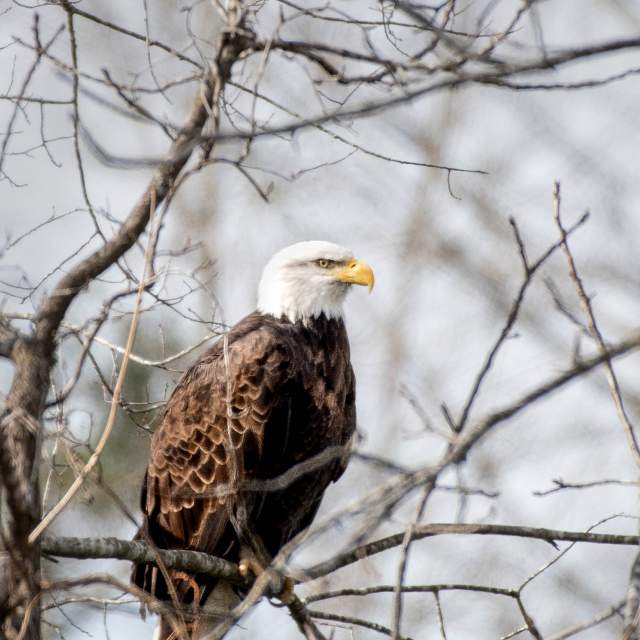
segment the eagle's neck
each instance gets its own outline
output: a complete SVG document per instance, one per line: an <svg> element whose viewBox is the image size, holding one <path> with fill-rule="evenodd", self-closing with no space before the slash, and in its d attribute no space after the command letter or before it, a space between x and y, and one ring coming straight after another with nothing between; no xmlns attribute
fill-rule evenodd
<svg viewBox="0 0 640 640"><path fill-rule="evenodd" d="M341 319L343 315L343 303L348 289L348 285L336 282L333 286L322 291L321 296L313 287L297 286L291 286L295 283L276 281L274 282L262 282L259 292L257 309L262 313L271 315L277 318L283 318L293 323L301 322L306 325L322 317L329 319Z"/></svg>

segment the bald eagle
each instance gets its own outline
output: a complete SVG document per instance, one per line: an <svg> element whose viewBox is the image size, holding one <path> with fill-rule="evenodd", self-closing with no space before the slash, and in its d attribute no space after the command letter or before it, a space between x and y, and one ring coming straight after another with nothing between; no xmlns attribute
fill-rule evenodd
<svg viewBox="0 0 640 640"><path fill-rule="evenodd" d="M344 247L322 241L296 243L276 253L265 266L259 285L257 310L241 320L183 375L168 401L161 422L152 439L149 462L142 488L141 502L144 519L138 538L149 539L159 548L199 550L240 564L241 571L258 573L290 539L310 525L318 509L325 489L343 473L356 423L355 383L341 306L352 284L374 287L373 270ZM195 638L233 606L239 595L229 585L206 576L170 570L171 589L158 567L142 564L134 567L132 582L160 599L170 600L172 591L192 614L189 631ZM332 447L343 455L328 456L324 462L296 475L296 466L320 455ZM276 479L293 469L293 481L261 490L261 482ZM172 637L168 622L161 622L156 638Z"/></svg>

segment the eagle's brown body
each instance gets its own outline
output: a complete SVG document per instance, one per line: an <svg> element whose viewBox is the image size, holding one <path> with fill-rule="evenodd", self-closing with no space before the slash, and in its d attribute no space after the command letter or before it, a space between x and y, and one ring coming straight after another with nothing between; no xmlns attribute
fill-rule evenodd
<svg viewBox="0 0 640 640"><path fill-rule="evenodd" d="M344 446L346 455L355 427L355 393L348 341L343 321L320 316L303 324L255 312L241 321L184 374L169 400L161 423L152 440L150 458L142 493L143 531L158 547L201 550L237 563L241 544L257 545L271 559L288 540L310 525L326 487L343 473L347 457L330 457L326 464L300 475L277 491L260 491L260 480L277 478L300 463L324 452L329 447ZM171 574L177 594L184 603L203 602L214 583L204 576L192 576L192 581L175 572ZM134 567L133 582L160 598L170 599L161 572L148 564Z"/></svg>

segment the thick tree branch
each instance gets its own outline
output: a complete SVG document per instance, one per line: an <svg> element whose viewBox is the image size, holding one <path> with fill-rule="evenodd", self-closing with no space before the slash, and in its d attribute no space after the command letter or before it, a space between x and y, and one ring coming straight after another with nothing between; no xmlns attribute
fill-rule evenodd
<svg viewBox="0 0 640 640"><path fill-rule="evenodd" d="M222 578L238 584L246 584L236 565L225 560L198 551L154 549L140 540L130 541L113 538L85 538L44 536L40 546L44 554L52 556L85 559L116 559L139 563L155 564L158 554L168 569L177 569ZM541 540L551 543L563 541L626 546L639 545L640 539L639 535L627 535L570 531L513 525L434 523L415 527L414 539L419 539L441 535L492 535ZM306 580L318 578L350 564L400 545L405 534L402 532L359 546L338 555L328 561L315 565L304 572Z"/></svg>
<svg viewBox="0 0 640 640"><path fill-rule="evenodd" d="M566 531L524 526L489 524L463 524L435 523L415 526L413 536L415 540L438 535L494 535L542 540L551 543L560 541L632 546L638 545L640 541L639 535L625 535ZM401 532L360 546L340 554L327 561L317 564L305 571L305 578L310 579L316 579L362 559L401 545L406 532Z"/></svg>
<svg viewBox="0 0 640 640"><path fill-rule="evenodd" d="M236 584L247 584L234 563L198 551L155 549L140 540L121 540L113 537L97 538L53 537L48 535L43 537L41 544L42 551L45 555L81 559L113 559L124 560L136 563L145 563L156 564L158 555L167 569L175 569L222 578Z"/></svg>

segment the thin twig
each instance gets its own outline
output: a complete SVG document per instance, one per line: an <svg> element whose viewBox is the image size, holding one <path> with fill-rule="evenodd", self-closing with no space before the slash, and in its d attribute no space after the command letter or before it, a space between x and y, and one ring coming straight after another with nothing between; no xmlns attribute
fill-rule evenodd
<svg viewBox="0 0 640 640"><path fill-rule="evenodd" d="M607 353L607 346L596 321L591 301L585 290L582 280L578 273L574 258L568 244L567 232L562 223L560 207L561 202L560 183L556 182L554 188L555 220L561 235L562 244L569 266L570 275L576 287L579 299L588 320L588 325L593 338L596 342L600 351L603 355ZM606 358L604 364L611 394L618 416L626 433L630 449L637 465L640 469L640 446L634 429L623 402L621 389L610 358Z"/></svg>
<svg viewBox="0 0 640 640"><path fill-rule="evenodd" d="M380 624L358 618L313 610L309 612L311 617L322 620L338 622L350 625L354 625L375 631L384 635L391 636L392 634L391 630ZM407 636L398 636L399 640L411 640L411 638Z"/></svg>
<svg viewBox="0 0 640 640"><path fill-rule="evenodd" d="M633 487L638 488L640 485L640 481L629 481L613 479L605 479L587 482L579 482L575 483L571 482L566 482L561 479L554 479L553 482L555 486L550 489L532 492L532 494L539 497L548 495L567 489L582 489L589 488L612 485Z"/></svg>
<svg viewBox="0 0 640 640"><path fill-rule="evenodd" d="M47 527L54 521L74 497L88 476L97 464L111 434L116 418L120 395L124 384L130 355L136 336L139 320L139 314L142 297L146 284L146 279L151 267L152 254L151 249L154 245L152 240L157 231L155 227L150 234L145 255L143 271L141 276L133 309L133 313L124 354L111 402L108 418L100 439L92 455L60 501L51 509L29 536L29 543L33 544ZM154 195L152 195L149 212L150 222L153 226L156 204Z"/></svg>
<svg viewBox="0 0 640 640"><path fill-rule="evenodd" d="M620 613L624 607L625 602L622 601L602 611L588 621L571 626L554 634L547 636L545 640L565 640L570 637L574 636L583 631L590 629Z"/></svg>

